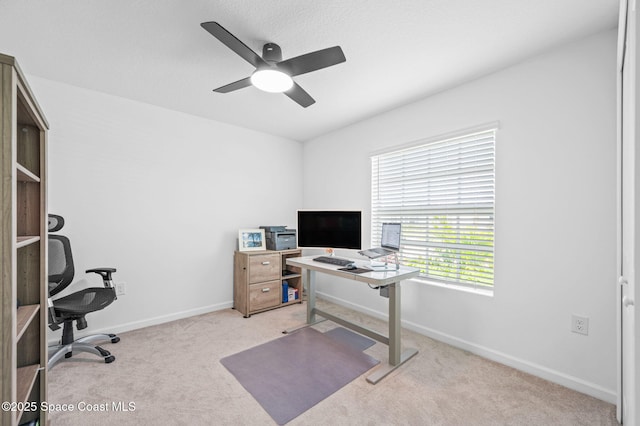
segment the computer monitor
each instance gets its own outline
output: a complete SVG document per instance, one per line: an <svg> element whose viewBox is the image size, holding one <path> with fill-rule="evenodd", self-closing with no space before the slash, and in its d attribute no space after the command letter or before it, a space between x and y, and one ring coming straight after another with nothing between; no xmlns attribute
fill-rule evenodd
<svg viewBox="0 0 640 426"><path fill-rule="evenodd" d="M298 246L304 248L349 249L361 249L361 211L312 210L298 210L297 230L298 236Z"/></svg>
<svg viewBox="0 0 640 426"><path fill-rule="evenodd" d="M382 223L381 242L381 247L391 250L396 251L400 251L401 237L401 223Z"/></svg>

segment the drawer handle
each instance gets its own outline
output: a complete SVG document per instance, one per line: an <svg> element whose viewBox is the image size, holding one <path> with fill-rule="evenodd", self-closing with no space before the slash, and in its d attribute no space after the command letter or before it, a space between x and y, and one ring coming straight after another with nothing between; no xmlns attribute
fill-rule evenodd
<svg viewBox="0 0 640 426"><path fill-rule="evenodd" d="M262 291L264 293L269 292L270 290L270 288L263 288Z"/></svg>
<svg viewBox="0 0 640 426"><path fill-rule="evenodd" d="M268 261L264 261L263 260L262 265L268 265L271 263Z"/></svg>

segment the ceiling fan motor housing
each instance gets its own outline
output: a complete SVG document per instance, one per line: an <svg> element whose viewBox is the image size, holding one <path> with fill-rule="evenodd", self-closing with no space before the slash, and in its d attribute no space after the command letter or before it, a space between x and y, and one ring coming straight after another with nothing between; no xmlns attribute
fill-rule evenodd
<svg viewBox="0 0 640 426"><path fill-rule="evenodd" d="M280 46L274 43L266 43L263 47L263 51L262 58L266 61L273 65L278 62L282 61L282 54Z"/></svg>

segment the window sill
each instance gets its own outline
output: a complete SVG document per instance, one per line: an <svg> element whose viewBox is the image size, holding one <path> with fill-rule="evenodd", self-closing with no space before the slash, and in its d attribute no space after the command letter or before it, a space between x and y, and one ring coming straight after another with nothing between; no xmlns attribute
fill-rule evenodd
<svg viewBox="0 0 640 426"><path fill-rule="evenodd" d="M422 278L416 278L409 280L420 284L425 284L431 286L469 293L487 297L493 297L494 293L493 289L476 288L467 286L452 284L447 284Z"/></svg>

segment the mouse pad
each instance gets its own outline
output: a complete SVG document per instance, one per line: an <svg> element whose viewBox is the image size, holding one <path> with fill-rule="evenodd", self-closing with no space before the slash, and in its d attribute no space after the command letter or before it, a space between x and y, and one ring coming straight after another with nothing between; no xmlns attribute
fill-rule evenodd
<svg viewBox="0 0 640 426"><path fill-rule="evenodd" d="M340 268L337 270L343 271L359 274L369 272L373 271L371 269L363 268L350 269L348 268Z"/></svg>

